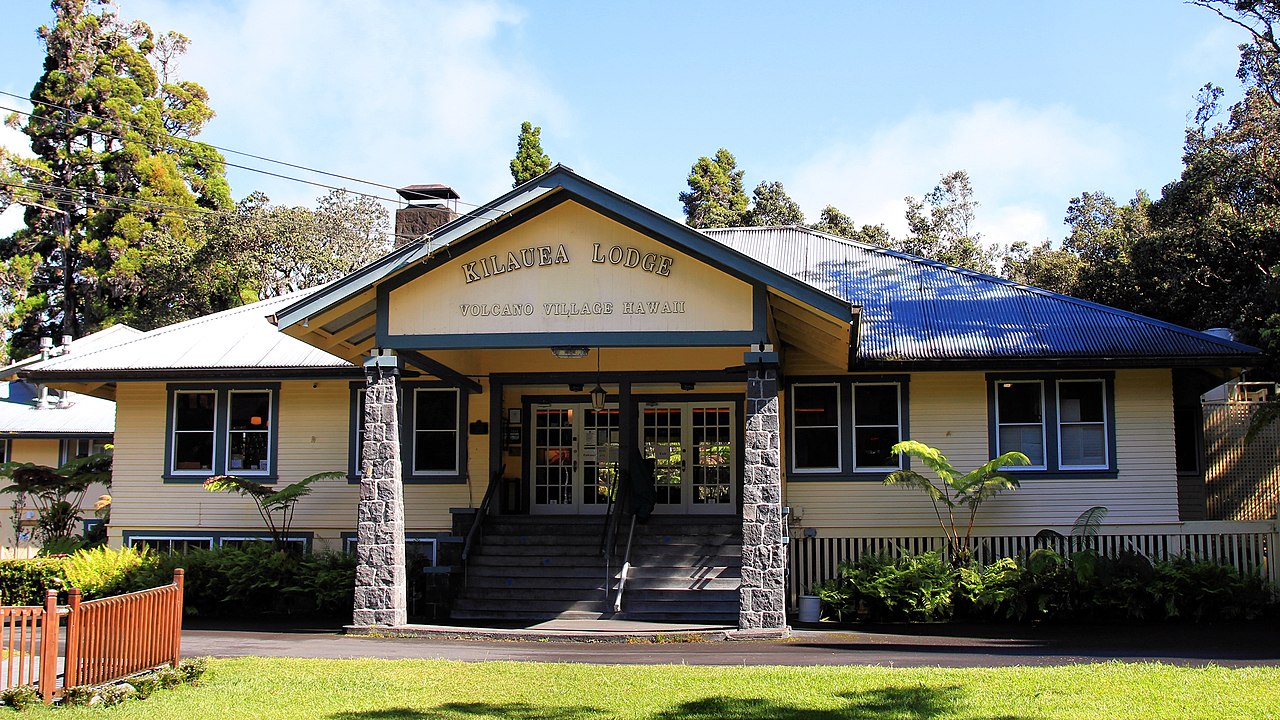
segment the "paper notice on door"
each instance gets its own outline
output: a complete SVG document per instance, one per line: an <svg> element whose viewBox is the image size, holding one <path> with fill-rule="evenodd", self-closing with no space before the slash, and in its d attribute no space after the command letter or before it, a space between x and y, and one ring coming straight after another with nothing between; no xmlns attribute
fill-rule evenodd
<svg viewBox="0 0 1280 720"><path fill-rule="evenodd" d="M581 458L583 462L595 463L597 459L597 447L584 447L581 452Z"/></svg>

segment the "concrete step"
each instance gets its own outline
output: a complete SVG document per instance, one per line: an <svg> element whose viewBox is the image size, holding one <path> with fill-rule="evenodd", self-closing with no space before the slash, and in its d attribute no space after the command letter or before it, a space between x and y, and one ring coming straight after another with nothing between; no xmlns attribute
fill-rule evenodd
<svg viewBox="0 0 1280 720"><path fill-rule="evenodd" d="M553 615L566 612L576 611L601 613L607 610L602 591L599 597L591 599L558 600L554 599L521 599L517 602L495 598L490 599L463 597L456 600L453 608L472 613L489 612L493 613L512 612L524 612Z"/></svg>
<svg viewBox="0 0 1280 720"><path fill-rule="evenodd" d="M603 611L577 611L555 612L513 610L495 611L475 611L459 608L455 608L450 611L451 618L456 620L535 621L564 620L595 620L606 619L611 615ZM736 616L733 622L736 623Z"/></svg>
<svg viewBox="0 0 1280 720"><path fill-rule="evenodd" d="M520 601L515 603L508 603L514 609L519 609L527 602L551 602L604 601L605 593L603 579L593 587L583 588L553 588L541 587L537 588L515 587L469 587L457 598L461 602L473 602Z"/></svg>
<svg viewBox="0 0 1280 720"><path fill-rule="evenodd" d="M636 591L689 592L710 592L725 591L736 592L741 584L741 578L701 578L697 579L681 578L638 578L630 575L627 582L627 592Z"/></svg>
<svg viewBox="0 0 1280 720"><path fill-rule="evenodd" d="M683 615L695 615L708 614L737 616L739 609L738 600L726 601L680 600L647 600L631 598L624 592L623 605L623 611L629 614L642 613L656 613L670 616Z"/></svg>
<svg viewBox="0 0 1280 720"><path fill-rule="evenodd" d="M601 587L605 581L602 571L589 576L585 575L568 577L562 576L530 575L472 576L468 579L467 591L481 592L491 588L518 588L528 590L571 590L575 591L590 590Z"/></svg>
<svg viewBox="0 0 1280 720"><path fill-rule="evenodd" d="M529 544L494 544L486 542L474 550L473 556L504 556L519 557L542 556L597 558L601 555L595 545L579 547L571 546L541 544L537 545Z"/></svg>
<svg viewBox="0 0 1280 720"><path fill-rule="evenodd" d="M527 564L510 564L498 562L496 558L485 558L485 563L473 562L468 569L468 580L475 580L483 578L506 578L511 577L534 578L549 577L559 579L584 578L593 578L604 577L604 564L593 566L566 563L531 566Z"/></svg>

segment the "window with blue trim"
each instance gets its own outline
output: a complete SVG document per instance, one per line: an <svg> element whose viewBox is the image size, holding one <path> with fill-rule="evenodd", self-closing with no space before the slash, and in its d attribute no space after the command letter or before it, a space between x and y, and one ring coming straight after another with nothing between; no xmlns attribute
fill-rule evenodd
<svg viewBox="0 0 1280 720"><path fill-rule="evenodd" d="M464 480L466 463L466 427L467 412L465 396L458 388L434 382L406 381L399 386L398 415L400 419L401 456L405 482L414 483L460 482ZM364 411L364 383L352 383L350 425L349 482L358 483L362 472L361 463L363 439L361 433Z"/></svg>
<svg viewBox="0 0 1280 720"><path fill-rule="evenodd" d="M0 439L0 463L5 463L10 461L10 441L7 439Z"/></svg>
<svg viewBox="0 0 1280 720"><path fill-rule="evenodd" d="M277 473L276 453L279 383L267 384L195 387L172 384L169 389L166 478L175 481L189 480L196 481L214 475L229 474L258 479L274 479Z"/></svg>
<svg viewBox="0 0 1280 720"><path fill-rule="evenodd" d="M789 412L788 421L790 468L795 479L829 479L858 474L880 477L885 473L902 467L902 461L891 453L892 447L903 439L907 431L906 377L901 376L835 378L825 382L797 382L790 386L788 397Z"/></svg>
<svg viewBox="0 0 1280 720"><path fill-rule="evenodd" d="M989 409L992 432L990 443L993 456L1013 451L1023 452L1031 461L1031 466L1008 468L1017 471L1039 471L1076 474L1114 473L1116 469L1115 456L1114 394L1112 374L1096 375L1063 374L1029 376L1025 375L989 376Z"/></svg>

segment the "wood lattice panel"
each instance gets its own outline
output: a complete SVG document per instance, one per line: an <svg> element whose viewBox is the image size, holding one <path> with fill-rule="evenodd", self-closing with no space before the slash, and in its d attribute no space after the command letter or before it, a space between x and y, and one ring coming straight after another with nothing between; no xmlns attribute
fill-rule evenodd
<svg viewBox="0 0 1280 720"><path fill-rule="evenodd" d="M1246 444L1245 439L1253 413L1261 403L1253 402L1204 403L1207 520L1265 520L1275 518L1280 497L1280 423L1273 423L1259 432L1252 442Z"/></svg>

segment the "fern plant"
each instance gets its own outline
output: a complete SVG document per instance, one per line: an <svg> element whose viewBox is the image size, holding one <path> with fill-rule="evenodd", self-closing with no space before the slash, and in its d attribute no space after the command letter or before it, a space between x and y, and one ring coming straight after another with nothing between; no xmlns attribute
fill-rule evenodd
<svg viewBox="0 0 1280 720"><path fill-rule="evenodd" d="M346 472L330 471L315 474L277 490L258 481L233 475L215 476L205 481L204 487L207 491L233 493L252 499L272 539L273 546L280 551L288 548L287 541L298 501L310 494L312 484L319 481L346 478Z"/></svg>
<svg viewBox="0 0 1280 720"><path fill-rule="evenodd" d="M1001 474L1002 468L1030 464L1029 457L1019 452L1008 452L963 475L954 468L941 451L918 441L908 440L894 444L891 451L895 456L907 455L919 460L937 475L937 482L913 470L899 470L889 474L883 484L907 487L921 491L929 497L939 524L947 539L953 562L958 565L968 564L971 554L970 540L977 513L987 500L1004 491L1016 488L1020 485L1015 478ZM964 522L963 532L960 526Z"/></svg>

